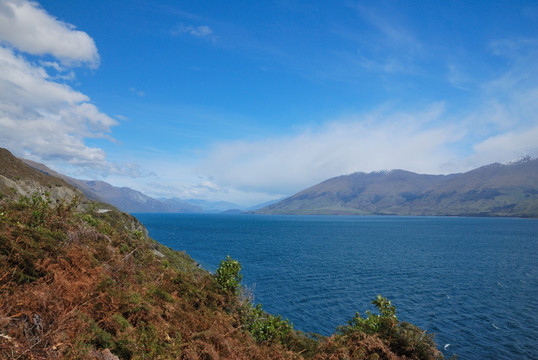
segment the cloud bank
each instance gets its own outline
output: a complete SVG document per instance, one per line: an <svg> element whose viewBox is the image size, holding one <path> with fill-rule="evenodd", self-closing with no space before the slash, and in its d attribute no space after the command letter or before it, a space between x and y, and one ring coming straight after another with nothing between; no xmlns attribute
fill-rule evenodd
<svg viewBox="0 0 538 360"><path fill-rule="evenodd" d="M447 111L443 103L434 103L422 111L394 112L385 110L351 116L328 122L316 128L303 129L294 135L271 138L258 141L244 141L226 142L215 145L207 154L195 172L201 178L210 180L214 187L219 189L218 195L232 201L244 201L249 205L289 195L332 177L360 171L365 172L393 169L399 169L428 174L444 174L462 172L491 163L509 161L525 155L538 156L538 124L524 126L519 129L501 132L486 130L495 121L500 121L499 116L484 122L484 128L469 128L466 123L486 114L478 111L466 117L455 116ZM503 107L503 121L514 121L514 113ZM212 197L216 196L198 187L198 195Z"/></svg>
<svg viewBox="0 0 538 360"><path fill-rule="evenodd" d="M422 111L389 113L381 110L368 114L356 115L329 122L316 128L304 129L293 136L274 138L250 142L240 141L216 145L208 155L198 172L205 174L220 186L259 192L271 190L275 194L287 194L331 177L358 171L373 171L383 169L401 168L418 172L446 172L450 170L451 152L446 149L461 139L464 134L452 125L438 125L437 121L444 113L444 104L433 104Z"/></svg>
<svg viewBox="0 0 538 360"><path fill-rule="evenodd" d="M234 141L218 143L211 149L198 169L197 174L208 179L221 188L230 191L272 194L273 198L291 194L331 177L361 171L365 172L398 168L416 172L433 174L461 172L495 162L506 162L525 155L538 156L538 64L535 60L538 55L538 41L534 39L500 39L490 43L491 54L506 62L505 71L479 83L463 72L457 74L460 80L454 87L459 87L462 78L473 91L468 92L472 99L467 106L456 108L454 104L443 100L414 110L394 110L389 107L330 120L320 126L302 129L291 135L269 138L257 141ZM453 70L453 64L447 63L447 70Z"/></svg>
<svg viewBox="0 0 538 360"><path fill-rule="evenodd" d="M46 162L61 161L78 167L91 169L102 173L113 171L115 166L108 163L104 152L101 148L86 146L85 139L91 138L110 138L111 128L118 124L115 120L100 111L85 94L78 92L62 81L74 78L73 67L85 65L92 68L99 66L99 56L94 41L86 33L75 30L73 26L60 21L51 16L35 2L16 0L2 0L0 7L0 145L8 148L18 155ZM46 60L41 60L39 56L47 56ZM38 56L37 62L31 60ZM50 61L51 56L56 60Z"/></svg>
<svg viewBox="0 0 538 360"><path fill-rule="evenodd" d="M24 0L3 0L0 4L0 28L1 40L8 43L23 52L34 55L44 55L49 54L68 64L85 63L96 68L99 64L99 56L94 41L88 34L77 30L72 26L56 19L43 10L37 3Z"/></svg>

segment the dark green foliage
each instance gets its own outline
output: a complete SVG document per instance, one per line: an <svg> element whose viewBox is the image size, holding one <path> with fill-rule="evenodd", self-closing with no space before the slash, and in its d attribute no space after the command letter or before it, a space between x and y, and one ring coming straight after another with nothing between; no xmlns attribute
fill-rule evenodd
<svg viewBox="0 0 538 360"><path fill-rule="evenodd" d="M433 335L428 333L412 324L405 322L401 322L395 329L392 338L391 347L396 350L395 352L401 356L405 356L410 359L435 359L440 358L439 355L435 356L436 345L433 338Z"/></svg>
<svg viewBox="0 0 538 360"><path fill-rule="evenodd" d="M284 319L279 315L277 316L268 314L263 311L260 303L253 307L250 302L243 306L243 310L241 316L241 321L244 327L253 337L258 343L268 342L269 343L283 343L291 333L293 326L288 319Z"/></svg>
<svg viewBox="0 0 538 360"><path fill-rule="evenodd" d="M99 220L95 218L90 214L92 213L88 213L86 214L82 214L81 217L88 225L95 227L99 225Z"/></svg>
<svg viewBox="0 0 538 360"><path fill-rule="evenodd" d="M155 298L168 302L172 302L173 300L172 296L165 290L161 287L156 287L150 291L148 295L150 299L154 299Z"/></svg>
<svg viewBox="0 0 538 360"><path fill-rule="evenodd" d="M19 206L22 208L26 207L31 209L31 220L28 225L35 227L43 225L46 215L49 209L52 202L50 197L50 193L46 192L43 196L39 193L35 193L30 197L23 196L19 198Z"/></svg>
<svg viewBox="0 0 538 360"><path fill-rule="evenodd" d="M398 320L396 316L396 310L389 300L379 295L378 295L376 299L372 301L372 304L376 305L380 313L379 315L373 314L370 311L366 311L367 318L362 318L358 312L357 312L352 320L348 322L348 326L339 328L339 329L343 334L353 331L360 331L370 335L375 334L379 334L381 338L385 338L390 341L395 325L398 324Z"/></svg>
<svg viewBox="0 0 538 360"><path fill-rule="evenodd" d="M6 238L4 234L0 234L0 261L11 267L11 277L18 284L28 283L46 275L44 269L39 269L37 261L44 261L49 251L68 240L66 234L55 229L56 219L60 216L67 206L62 204L55 209L50 208L50 199L46 193L44 198L36 192L32 197L21 197L17 203L13 203L11 207L4 208L0 217L0 226L10 232L13 240Z"/></svg>
<svg viewBox="0 0 538 360"><path fill-rule="evenodd" d="M442 355L437 349L432 335L421 329L413 325L406 322L400 322L396 316L396 307L387 299L379 295L371 302L379 309L379 314L374 314L366 310L366 318L361 317L358 311L353 319L349 321L347 326L343 326L338 328L339 333L345 337L351 336L355 333L362 333L370 335L376 335L386 343L396 355L406 357L406 359L426 360L443 359Z"/></svg>
<svg viewBox="0 0 538 360"><path fill-rule="evenodd" d="M239 303L237 311L239 313L243 329L250 333L253 338L259 343L275 343L282 344L294 328L287 318L285 321L281 316L270 315L263 311L261 304L253 305L249 298ZM215 274L215 278L220 288L229 294L239 295L240 290L244 290L241 285L242 274L239 274L241 267L239 262L227 256L225 260L222 260Z"/></svg>
<svg viewBox="0 0 538 360"><path fill-rule="evenodd" d="M222 289L227 292L233 293L237 293L240 287L240 283L242 279L242 275L238 273L241 271L241 266L238 261L233 259L228 255L226 259L221 261L219 266L216 271L215 276L217 282Z"/></svg>

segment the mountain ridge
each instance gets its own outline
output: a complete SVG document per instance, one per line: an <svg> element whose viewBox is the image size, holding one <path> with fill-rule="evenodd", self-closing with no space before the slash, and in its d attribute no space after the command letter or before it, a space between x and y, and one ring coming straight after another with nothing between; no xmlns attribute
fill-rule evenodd
<svg viewBox="0 0 538 360"><path fill-rule="evenodd" d="M81 191L71 184L67 183L64 179L48 174L42 172L38 172L32 167L21 160L15 157L6 149L0 148L0 199L4 197L9 198L17 198L20 196L25 196L29 197L36 193L47 193L50 200L54 203L58 203L62 201L72 201L75 197L83 199L84 197Z"/></svg>
<svg viewBox="0 0 538 360"><path fill-rule="evenodd" d="M263 214L390 215L443 216L499 216L538 217L538 159L528 157L504 164L496 163L487 165L462 173L439 175L419 174L399 169L367 173L359 172L335 177L303 190L279 202L254 211L254 213Z"/></svg>

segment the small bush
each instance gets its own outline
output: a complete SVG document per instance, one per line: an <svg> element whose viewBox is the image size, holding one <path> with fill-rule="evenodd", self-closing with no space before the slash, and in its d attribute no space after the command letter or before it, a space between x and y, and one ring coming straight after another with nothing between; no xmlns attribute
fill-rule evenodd
<svg viewBox="0 0 538 360"><path fill-rule="evenodd" d="M93 227L95 227L99 225L99 220L95 218L90 214L85 214L81 216L82 220L83 220L89 225Z"/></svg>
<svg viewBox="0 0 538 360"><path fill-rule="evenodd" d="M358 311L353 319L345 326L338 328L339 333L345 337L349 337L356 333L362 333L376 336L383 340L390 348L394 353L407 359L424 360L428 360L443 359L442 355L437 349L433 340L433 335L427 333L423 330L413 325L406 322L400 322L396 316L396 309L388 299L379 295L372 302L378 309L381 314L374 314L366 310L366 318L361 317Z"/></svg>
<svg viewBox="0 0 538 360"><path fill-rule="evenodd" d="M121 314L117 313L112 316L112 320L118 325L120 331L123 331L131 326L131 325L128 320L124 318Z"/></svg>
<svg viewBox="0 0 538 360"><path fill-rule="evenodd" d="M396 310L389 300L379 295L378 295L376 299L372 301L372 304L376 305L380 313L379 315L371 313L370 311L366 311L367 318L362 318L358 311L352 320L348 322L348 327L341 327L340 330L343 333L354 331L360 331L370 335L377 334L381 337L389 340L390 341L394 327L398 324L398 320L396 316Z"/></svg>
<svg viewBox="0 0 538 360"><path fill-rule="evenodd" d="M261 304L258 304L254 307L249 303L244 306L243 313L241 317L241 320L245 329L249 332L258 343L283 343L293 329L293 326L288 319L284 319L279 315L277 316L268 314L263 311Z"/></svg>
<svg viewBox="0 0 538 360"><path fill-rule="evenodd" d="M228 255L226 259L221 261L221 262L215 273L215 277L221 289L227 292L234 293L234 294L238 292L240 288L240 283L242 279L242 275L238 273L241 271L241 266L238 261L233 259Z"/></svg>

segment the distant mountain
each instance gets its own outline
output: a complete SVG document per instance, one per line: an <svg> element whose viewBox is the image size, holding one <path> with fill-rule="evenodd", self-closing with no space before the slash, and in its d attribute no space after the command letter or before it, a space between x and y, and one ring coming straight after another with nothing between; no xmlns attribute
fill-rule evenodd
<svg viewBox="0 0 538 360"><path fill-rule="evenodd" d="M174 210L174 212L181 213L202 213L206 211L202 207L192 203L187 200L183 200L178 198L159 198L158 200L162 203L168 206Z"/></svg>
<svg viewBox="0 0 538 360"><path fill-rule="evenodd" d="M281 198L269 201L259 204L246 208L245 211L250 212L263 208L276 203L285 199L287 198L285 197L283 197Z"/></svg>
<svg viewBox="0 0 538 360"><path fill-rule="evenodd" d="M204 212L226 212L230 210L236 211L244 208L242 206L234 203L223 201L219 201L213 202L205 200L199 199L186 199L181 201L183 201L195 206L199 207ZM171 200L178 200L176 199L163 199L167 202Z"/></svg>
<svg viewBox="0 0 538 360"><path fill-rule="evenodd" d="M83 185L82 190L96 195L100 200L111 204L123 211L132 213L141 212L174 212L173 208L155 199L128 187L115 187L103 181L91 181L79 180Z"/></svg>
<svg viewBox="0 0 538 360"><path fill-rule="evenodd" d="M25 159L20 159L28 165L46 175L52 176L63 180L73 186L81 190L88 199L102 202L110 204L125 212L173 212L172 208L140 192L127 187L115 187L103 181L92 181L75 179L57 172L40 163Z"/></svg>
<svg viewBox="0 0 538 360"><path fill-rule="evenodd" d="M307 189L279 202L255 211L260 214L349 214L366 215L370 214L391 215L500 216L538 217L538 159L527 157L517 161L505 164L491 164L462 174L440 175L423 175L401 170L366 173L356 173L333 178Z"/></svg>
<svg viewBox="0 0 538 360"><path fill-rule="evenodd" d="M20 159L33 168L44 174L59 178L82 191L90 200L99 201L110 204L125 212L135 213L152 212L181 213L223 212L232 209L241 209L239 205L226 202L211 202L203 200L192 199L186 200L175 198L165 199L167 198L156 199L128 187L117 187L103 181L93 180L80 180L59 173L38 162L25 159Z"/></svg>

